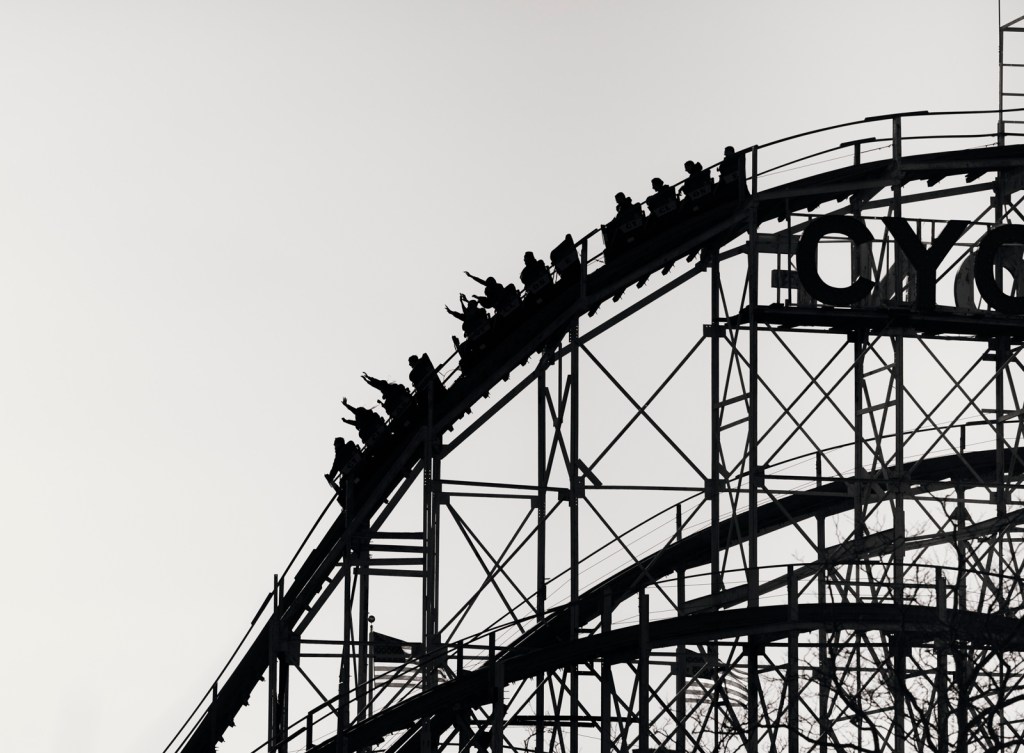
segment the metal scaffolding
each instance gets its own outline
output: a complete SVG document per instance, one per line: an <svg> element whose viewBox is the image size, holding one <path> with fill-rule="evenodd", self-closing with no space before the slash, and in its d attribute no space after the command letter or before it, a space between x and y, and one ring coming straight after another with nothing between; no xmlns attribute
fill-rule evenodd
<svg viewBox="0 0 1024 753"><path fill-rule="evenodd" d="M211 752L264 676L268 681L262 748L269 751L623 751L957 751L1017 748L1024 742L1024 621L1022 430L1024 317L999 310L974 284L981 241L998 228L1021 223L1024 147L1014 146L1004 107L992 113L903 113L819 130L744 150L742 184L647 221L626 241L595 231L573 244L583 273L556 281L549 297L515 314L516 327L461 370L454 357L442 368L443 386L421 392L422 414L393 429L392 442L345 478L336 499L264 603L240 648L167 750ZM1005 243L995 258L995 286L1011 299L1022 295L1024 266L1018 245ZM866 279L871 291L841 305L818 302L799 259L814 258L818 277L840 290ZM824 230L809 253L814 228L828 218L848 218L870 239ZM914 244L937 265L922 265Z"/></svg>

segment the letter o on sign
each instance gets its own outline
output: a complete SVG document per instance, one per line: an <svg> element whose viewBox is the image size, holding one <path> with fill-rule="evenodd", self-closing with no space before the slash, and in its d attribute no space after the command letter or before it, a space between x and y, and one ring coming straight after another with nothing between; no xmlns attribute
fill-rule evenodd
<svg viewBox="0 0 1024 753"><path fill-rule="evenodd" d="M1016 225L1004 225L991 229L981 241L976 255L974 274L976 286L983 299L997 311L1010 315L1024 315L1024 298L1007 295L1000 288L995 278L995 265L997 252L1004 244L1024 244L1024 226Z"/></svg>
<svg viewBox="0 0 1024 753"><path fill-rule="evenodd" d="M797 269L801 283L806 291L814 298L823 303L841 306L849 305L861 300L869 294L874 286L873 282L863 277L859 277L848 287L835 287L822 280L818 271L818 243L826 235L846 235L855 245L872 244L873 236L864 223L852 217L842 216L816 218L806 228L800 240L797 251Z"/></svg>

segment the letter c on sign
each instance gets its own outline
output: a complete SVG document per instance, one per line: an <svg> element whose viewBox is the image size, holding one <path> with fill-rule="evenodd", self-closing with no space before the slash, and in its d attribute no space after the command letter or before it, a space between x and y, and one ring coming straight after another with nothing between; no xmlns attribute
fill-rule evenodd
<svg viewBox="0 0 1024 753"><path fill-rule="evenodd" d="M974 273L975 283L982 298L998 311L1005 314L1014 315L1024 314L1024 299L1003 293L996 281L994 270L997 252L1004 244L1024 244L1024 225L1004 225L996 227L989 231L981 241L975 258Z"/></svg>
<svg viewBox="0 0 1024 753"><path fill-rule="evenodd" d="M860 221L852 217L842 216L816 218L808 226L802 236L797 249L797 268L800 281L807 292L814 298L823 303L837 305L850 305L866 297L874 286L874 282L859 276L849 287L836 287L824 282L818 271L818 243L826 235L846 235L855 245L870 244L874 240L870 230Z"/></svg>

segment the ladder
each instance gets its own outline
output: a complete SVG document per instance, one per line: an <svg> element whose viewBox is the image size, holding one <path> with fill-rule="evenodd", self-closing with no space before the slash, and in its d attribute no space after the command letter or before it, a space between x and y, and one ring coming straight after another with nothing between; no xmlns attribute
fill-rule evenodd
<svg viewBox="0 0 1024 753"><path fill-rule="evenodd" d="M998 140L999 147L1005 145L1007 136L1024 137L1024 112L1013 112L1014 109L1024 107L1024 0L998 0L999 24L999 107Z"/></svg>

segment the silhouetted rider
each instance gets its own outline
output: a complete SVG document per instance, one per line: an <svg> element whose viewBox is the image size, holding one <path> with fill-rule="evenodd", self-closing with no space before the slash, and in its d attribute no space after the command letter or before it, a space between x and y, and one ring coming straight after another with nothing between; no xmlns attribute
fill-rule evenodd
<svg viewBox="0 0 1024 753"><path fill-rule="evenodd" d="M631 198L626 196L622 191L615 195L616 207L616 215L619 220L626 221L638 218L642 219L643 215L641 207L633 202Z"/></svg>
<svg viewBox="0 0 1024 753"><path fill-rule="evenodd" d="M547 286L552 284L553 280L550 272L546 264L540 260L536 258L532 252L526 252L524 255L524 265L520 278L525 288L528 292L535 293Z"/></svg>
<svg viewBox="0 0 1024 753"><path fill-rule="evenodd" d="M725 146L724 155L719 166L720 181L719 190L725 198L742 198L748 195L745 173L745 160L741 155L737 155L732 146Z"/></svg>
<svg viewBox="0 0 1024 753"><path fill-rule="evenodd" d="M484 286L484 296L473 296L485 308L493 309L497 313L507 313L518 304L519 295L514 286L510 285L504 286L497 282L494 277L489 277L485 280L475 276L468 272L464 272L468 277Z"/></svg>
<svg viewBox="0 0 1024 753"><path fill-rule="evenodd" d="M708 172L699 162L687 161L683 166L689 176L683 181L683 191L687 198L695 202L705 197L712 192L713 182Z"/></svg>
<svg viewBox="0 0 1024 753"><path fill-rule="evenodd" d="M425 392L432 384L435 392L439 392L443 387L432 361L426 353L419 356L411 355L408 360L410 367L409 381L417 392Z"/></svg>
<svg viewBox="0 0 1024 753"><path fill-rule="evenodd" d="M656 216L661 216L673 210L678 204L678 199L674 190L671 186L666 185L660 178L653 178L651 183L655 193L648 198L646 202L652 214Z"/></svg>
<svg viewBox="0 0 1024 753"><path fill-rule="evenodd" d="M386 421L371 409L350 405L344 397L341 403L353 414L354 419L343 418L342 421L355 427L363 444L368 447L378 436L386 432Z"/></svg>
<svg viewBox="0 0 1024 753"><path fill-rule="evenodd" d="M461 321L463 332L467 340L479 336L487 328L488 316L477 300L469 299L464 294L460 294L460 300L461 312L455 311L446 306L445 310L450 314Z"/></svg>
<svg viewBox="0 0 1024 753"><path fill-rule="evenodd" d="M340 474L344 473L348 467L358 459L360 452L358 446L353 442L339 437L334 440L335 457L331 469L325 476L329 483L334 487L334 478Z"/></svg>
<svg viewBox="0 0 1024 753"><path fill-rule="evenodd" d="M375 378L363 372L362 379L368 384L381 392L383 398L379 402L391 418L398 416L410 405L412 397L410 391L402 385Z"/></svg>

